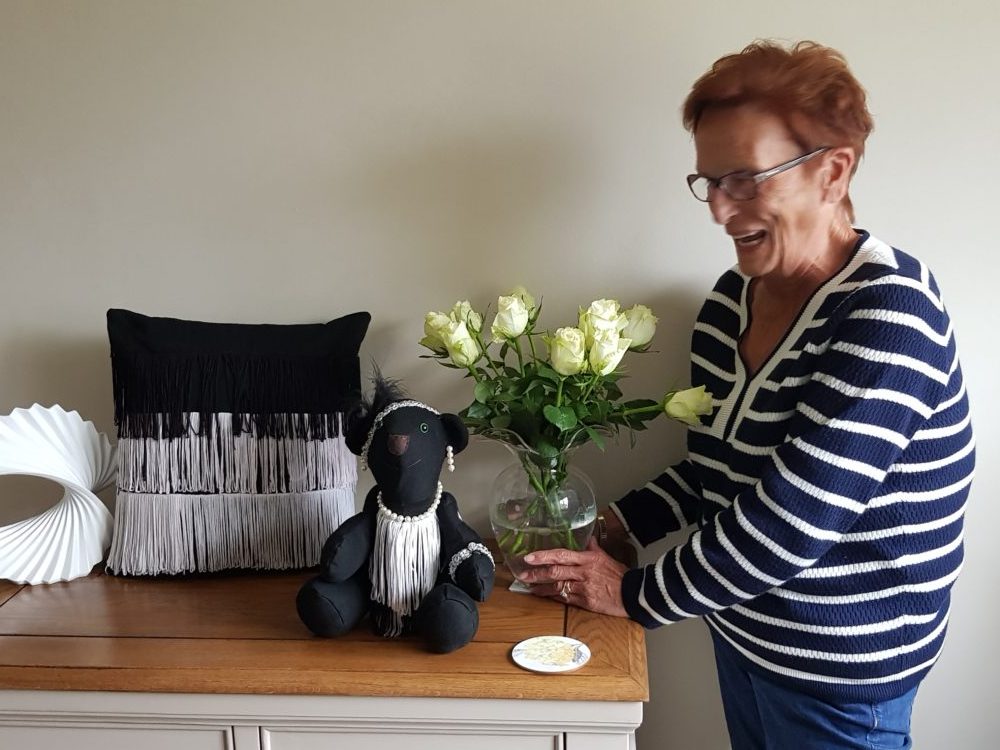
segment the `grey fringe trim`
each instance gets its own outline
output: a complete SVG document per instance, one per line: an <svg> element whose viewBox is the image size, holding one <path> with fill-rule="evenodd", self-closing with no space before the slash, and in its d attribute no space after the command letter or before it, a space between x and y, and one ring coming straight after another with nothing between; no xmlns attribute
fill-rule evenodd
<svg viewBox="0 0 1000 750"><path fill-rule="evenodd" d="M309 567L318 564L322 547L329 535L345 520L354 514L355 490L353 486L308 492L265 495L239 494L140 494L120 490L117 494L114 535L106 567L114 573L129 575L148 575L219 571L229 569L288 569Z"/></svg>
<svg viewBox="0 0 1000 750"><path fill-rule="evenodd" d="M233 430L233 414L219 413L210 415L211 429L203 430L199 413L190 413L185 415L193 428L181 436L167 439L148 437L122 437L118 444L118 489L125 492L166 494L177 493L297 493L353 486L357 480L357 459L348 450L343 436L315 439L258 436L252 421L242 425L245 431ZM242 422L245 415L236 415L236 422Z"/></svg>

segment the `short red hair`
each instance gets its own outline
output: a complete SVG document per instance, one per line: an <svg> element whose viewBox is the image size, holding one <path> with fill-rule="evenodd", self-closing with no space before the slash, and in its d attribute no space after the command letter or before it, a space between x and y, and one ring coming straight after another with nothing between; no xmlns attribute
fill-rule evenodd
<svg viewBox="0 0 1000 750"><path fill-rule="evenodd" d="M695 82L683 105L682 113L684 128L694 133L703 114L711 108L754 104L782 117L805 151L824 146L853 148L856 157L855 170L863 155L866 139L873 129L873 120L867 107L865 91L851 72L843 55L838 51L811 41L801 41L787 49L774 41L758 40L744 48L741 52L724 56L715 62L710 69ZM849 214L853 215L848 197L846 201Z"/></svg>

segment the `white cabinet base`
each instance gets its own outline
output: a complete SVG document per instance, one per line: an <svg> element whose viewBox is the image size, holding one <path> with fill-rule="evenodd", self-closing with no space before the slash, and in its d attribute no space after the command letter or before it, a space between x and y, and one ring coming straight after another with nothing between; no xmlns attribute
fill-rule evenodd
<svg viewBox="0 0 1000 750"><path fill-rule="evenodd" d="M0 691L0 748L29 748L33 750L324 750L362 747L369 750L627 750L634 745L634 731L642 720L642 702L618 702L429 698L245 695L39 691Z"/></svg>

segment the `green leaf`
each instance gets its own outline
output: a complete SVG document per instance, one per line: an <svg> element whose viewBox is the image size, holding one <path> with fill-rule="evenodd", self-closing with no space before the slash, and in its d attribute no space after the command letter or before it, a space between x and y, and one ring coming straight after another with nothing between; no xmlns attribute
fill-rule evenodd
<svg viewBox="0 0 1000 750"><path fill-rule="evenodd" d="M520 411L530 414L534 414L540 411L541 405L541 398L540 394L534 393L524 395L521 406L523 407Z"/></svg>
<svg viewBox="0 0 1000 750"><path fill-rule="evenodd" d="M548 405L543 408L543 413L545 417L549 422L557 427L561 432L572 428L576 426L578 422L576 414L573 408L568 406L557 407L553 405Z"/></svg>
<svg viewBox="0 0 1000 750"><path fill-rule="evenodd" d="M503 391L518 396L522 396L525 392L529 384L522 380L513 378L511 379L505 379L502 384Z"/></svg>
<svg viewBox="0 0 1000 750"><path fill-rule="evenodd" d="M544 385L543 380L535 379L530 382L524 390L522 395L526 395L532 391Z"/></svg>
<svg viewBox="0 0 1000 750"><path fill-rule="evenodd" d="M491 426L497 429L507 429L511 423L511 416L508 414L504 414L493 417L490 421Z"/></svg>
<svg viewBox="0 0 1000 750"><path fill-rule="evenodd" d="M611 406L610 402L605 400L600 400L595 403L594 417L594 421L598 423L604 423L609 421L609 414Z"/></svg>
<svg viewBox="0 0 1000 750"><path fill-rule="evenodd" d="M558 389L558 385L548 380L540 380L541 390L545 396L553 396L557 393Z"/></svg>
<svg viewBox="0 0 1000 750"><path fill-rule="evenodd" d="M583 420L591 415L591 411L588 405L582 402L578 402L575 406L575 412L578 419Z"/></svg>
<svg viewBox="0 0 1000 750"><path fill-rule="evenodd" d="M536 444L536 450L540 457L547 458L554 458L559 455L560 451L558 447L551 443L543 439L539 439Z"/></svg>
<svg viewBox="0 0 1000 750"><path fill-rule="evenodd" d="M605 448L605 444L602 436L595 430L592 427L585 425L584 428L589 438L603 451Z"/></svg>
<svg viewBox="0 0 1000 750"><path fill-rule="evenodd" d="M471 418L476 419L482 419L486 418L491 414L491 410L487 405L477 401L469 406L465 413Z"/></svg>
<svg viewBox="0 0 1000 750"><path fill-rule="evenodd" d="M493 394L493 389L489 383L485 382L477 382L474 389L474 397L478 403L485 404Z"/></svg>
<svg viewBox="0 0 1000 750"><path fill-rule="evenodd" d="M544 364L539 364L537 368L538 375L554 382L557 383L563 378L556 371Z"/></svg>

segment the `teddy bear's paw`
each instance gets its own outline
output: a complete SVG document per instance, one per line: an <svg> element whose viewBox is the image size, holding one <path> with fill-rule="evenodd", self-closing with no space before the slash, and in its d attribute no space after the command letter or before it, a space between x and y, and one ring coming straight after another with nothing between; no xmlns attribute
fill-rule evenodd
<svg viewBox="0 0 1000 750"><path fill-rule="evenodd" d="M368 600L365 582L357 577L338 583L330 583L317 577L306 582L298 593L296 600L296 608L301 620L314 634L324 637L336 637L353 629L363 617L368 608Z"/></svg>
<svg viewBox="0 0 1000 750"><path fill-rule="evenodd" d="M455 581L458 587L474 599L481 602L486 600L493 589L495 569L493 561L485 555L476 553L464 560L455 570Z"/></svg>
<svg viewBox="0 0 1000 750"><path fill-rule="evenodd" d="M470 596L456 586L449 583L445 583L437 586L424 597L415 616L417 629L423 638L429 650L436 653L448 653L462 647L471 641L478 629L479 615L476 605Z"/></svg>

